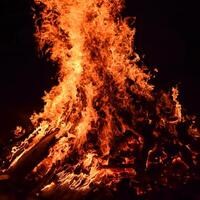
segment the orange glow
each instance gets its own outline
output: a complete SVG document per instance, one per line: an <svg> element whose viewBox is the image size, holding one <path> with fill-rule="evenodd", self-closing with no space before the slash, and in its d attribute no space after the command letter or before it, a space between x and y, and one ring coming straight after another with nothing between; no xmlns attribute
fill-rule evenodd
<svg viewBox="0 0 200 200"><path fill-rule="evenodd" d="M127 177L134 179L137 175L135 154L143 155L144 147L148 142L143 134L149 133L141 132L143 125L154 126L154 132L148 134L154 138L160 138L164 126L170 133L175 134L177 125L185 120L181 110L181 106L178 100L178 89L172 88L172 94L164 93L158 97L154 94L154 86L149 83L151 75L146 66L139 65L140 59L138 55L134 50L134 41L135 29L130 28L130 23L136 19L128 17L124 19L119 15L125 3L121 0L35 0L35 4L41 9L40 13L34 16L36 28L35 36L40 50L50 55L51 60L59 64L59 76L58 85L54 86L43 98L45 103L43 110L39 113L35 113L30 117L35 129L25 140L13 147L9 158L9 167L2 172L11 174L29 157L33 155L37 149L48 150L45 155L25 178L32 178L36 181L41 181L53 173L55 178L40 185L39 192L44 195L50 194L57 188L74 190L85 193L90 190L91 183L95 185L103 184L107 187L115 187L120 180ZM148 150L145 164L146 169L151 168L153 155L162 148L162 154L158 156L156 162L161 164L169 161L169 165L179 162L187 166L182 160L180 155L176 155L166 162L168 155L167 150L157 144ZM17 136L25 131L19 126L15 132ZM170 119L164 112L165 107L169 109ZM145 193L141 188L137 188L139 194ZM154 119L153 113L159 117ZM141 105L142 100L147 106ZM174 138L174 144L179 142ZM166 184L164 177L161 181ZM149 110L148 105L154 108Z"/></svg>

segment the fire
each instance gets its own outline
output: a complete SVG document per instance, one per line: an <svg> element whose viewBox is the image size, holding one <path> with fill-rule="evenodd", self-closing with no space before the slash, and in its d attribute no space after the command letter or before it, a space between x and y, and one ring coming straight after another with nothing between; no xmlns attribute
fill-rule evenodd
<svg viewBox="0 0 200 200"><path fill-rule="evenodd" d="M39 49L49 55L52 61L58 63L59 69L59 75L58 84L45 94L44 99L45 105L42 111L31 116L31 120L35 128L25 139L12 148L11 153L7 158L9 166L1 171L5 174L15 176L28 163L30 170L25 172L25 181L32 181L33 191L42 196L53 196L57 193L62 193L71 191L86 195L101 185L114 191L122 179L136 180L143 184L132 184L131 188L136 191L138 195L142 195L156 187L154 183L147 182L151 177L150 171L155 168L161 173L153 178L162 186L172 185L171 179L182 176L184 182L189 179L188 171L199 164L198 158L199 152L193 148L193 143L200 140L200 135L193 121L182 114L181 106L178 100L178 88L173 88L171 93L156 92L150 81L152 77L146 66L141 66L140 59L133 47L134 43L135 28L131 26L134 22L134 18L122 18L120 14L124 6L124 0L34 0L39 12L35 10L36 39L39 45ZM25 134L23 128L19 127L16 130L16 135ZM190 140L188 141L182 140L184 133ZM190 158L185 161L185 153ZM180 130L181 126L187 127ZM178 165L178 170L173 169Z"/></svg>

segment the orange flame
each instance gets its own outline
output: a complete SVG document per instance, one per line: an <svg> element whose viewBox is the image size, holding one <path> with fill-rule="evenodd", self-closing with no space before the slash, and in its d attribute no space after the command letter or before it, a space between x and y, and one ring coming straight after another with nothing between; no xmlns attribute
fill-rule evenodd
<svg viewBox="0 0 200 200"><path fill-rule="evenodd" d="M91 184L104 184L108 187L114 187L124 177L135 178L137 174L135 153L144 151L144 146L147 142L144 135L139 132L143 125L155 127L152 134L154 138L159 138L164 126L170 132L176 133L176 126L184 121L181 110L181 106L177 100L178 92L177 88L172 88L172 97L164 93L156 100L154 92L154 86L149 83L151 76L145 66L139 66L140 59L133 47L133 38L135 34L135 29L130 28L130 24L136 19L130 17L123 19L120 15L123 5L123 0L35 0L36 5L41 9L40 13L34 16L36 27L35 35L40 49L50 55L51 60L57 62L59 66L59 76L58 85L54 86L43 98L45 103L43 111L32 115L31 120L35 129L27 138L18 145L12 148L9 167L4 172L12 174L22 163L36 151L48 150L47 154L38 162L27 178L33 177L37 181L41 181L40 191L45 194L49 194L59 188L66 188L84 193L90 190ZM165 163L167 159L167 150L157 144L148 150L147 156L145 161L147 170L151 165L155 153L161 149L163 154L157 157L157 163ZM181 162L181 155L176 155L172 158L171 163ZM155 115L160 116L155 120L151 109L145 107L155 107ZM167 114L162 114L167 106L170 110L170 120ZM56 178L42 182L43 179L53 174ZM19 134L22 129L18 127L15 134ZM147 106L140 104L143 99ZM164 185L167 180L162 179ZM173 139L175 145L177 140Z"/></svg>

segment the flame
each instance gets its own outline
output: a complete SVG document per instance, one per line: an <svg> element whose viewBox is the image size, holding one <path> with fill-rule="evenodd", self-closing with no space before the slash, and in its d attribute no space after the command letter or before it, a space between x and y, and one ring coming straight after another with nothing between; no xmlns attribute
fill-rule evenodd
<svg viewBox="0 0 200 200"><path fill-rule="evenodd" d="M155 165L161 165L166 166L158 180L163 185L168 184L169 173L172 165L180 164L188 170L189 166L180 151L170 156L168 145L182 146L192 153L192 164L196 162L197 153L190 145L186 146L179 140L177 126L184 123L186 119L182 114L181 106L178 100L178 88L173 88L171 94L165 93L157 94L154 90L154 86L150 84L151 74L145 66L141 66L139 56L133 49L134 42L135 28L131 28L130 24L134 22L134 18L122 18L120 14L124 6L124 0L34 0L40 12L34 15L36 27L35 37L39 45L39 49L49 55L52 61L58 63L59 69L59 75L58 84L45 94L44 99L45 105L42 111L31 116L31 120L35 128L29 136L11 149L11 154L8 158L9 166L3 172L13 175L35 152L39 154L46 151L42 159L38 159L26 178L40 183L38 191L43 195L49 195L56 191L68 190L86 193L91 190L92 185L104 184L108 188L115 188L122 178L139 179L137 163L143 162L147 171ZM188 128L189 132L195 133L197 139L200 135L194 124ZM148 190L137 186L138 195L144 194ZM16 130L16 136L25 131L20 126ZM163 138L164 143L159 143L159 138Z"/></svg>

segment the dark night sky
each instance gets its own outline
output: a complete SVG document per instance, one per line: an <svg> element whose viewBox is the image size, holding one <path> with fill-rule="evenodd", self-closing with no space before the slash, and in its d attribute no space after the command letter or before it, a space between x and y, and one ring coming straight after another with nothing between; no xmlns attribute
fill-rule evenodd
<svg viewBox="0 0 200 200"><path fill-rule="evenodd" d="M166 89L178 83L180 84L181 100L182 103L189 113L200 115L200 81L199 74L200 34L199 27L200 14L197 0L191 0L186 2L174 0L163 1L159 0L128 0L127 5L126 14L136 16L137 20L136 48L140 55L145 54L145 63L150 66L156 66L160 71L156 79L160 88ZM1 94L0 103L0 143L8 139L9 133L17 124L26 124L29 115L35 110L39 110L42 105L41 99L44 90L48 90L55 80L52 79L56 71L55 67L43 59L38 57L33 36L34 28L31 13L31 1L27 0L0 0L0 6L1 10L0 15L0 34L1 38L0 43L0 68L1 72L0 87Z"/></svg>

